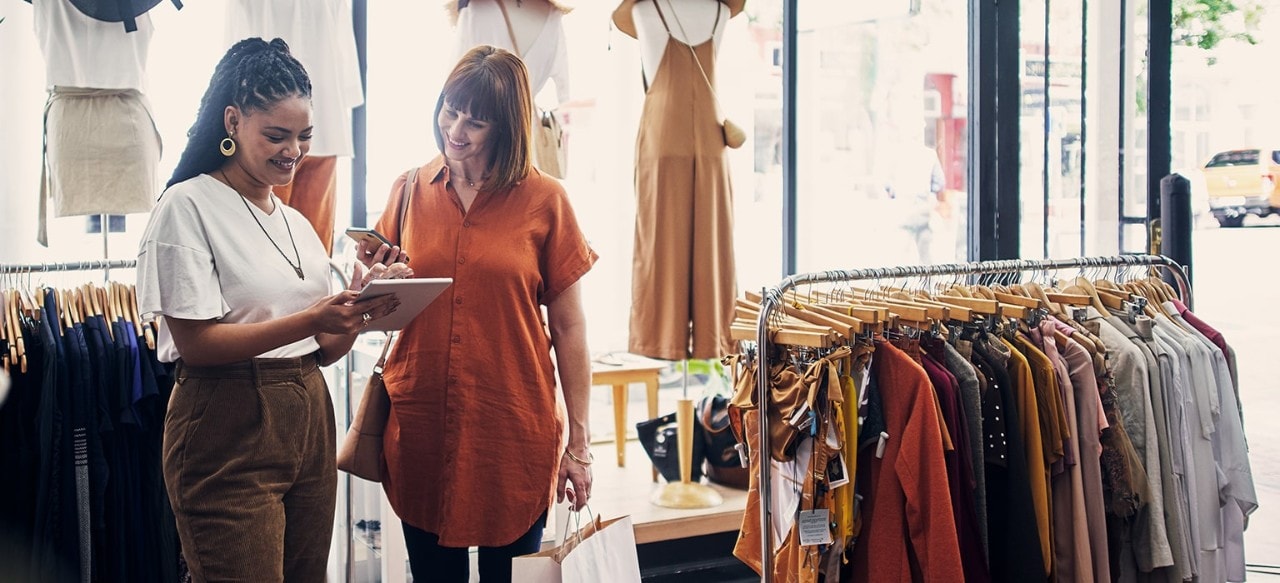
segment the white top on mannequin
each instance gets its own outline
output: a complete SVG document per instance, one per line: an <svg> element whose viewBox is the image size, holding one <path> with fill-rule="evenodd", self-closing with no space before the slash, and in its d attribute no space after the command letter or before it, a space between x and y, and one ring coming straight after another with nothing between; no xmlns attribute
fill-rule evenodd
<svg viewBox="0 0 1280 583"><path fill-rule="evenodd" d="M260 37L266 40L281 38L287 42L291 52L305 68L312 82L313 119L315 128L310 153L314 156L350 156L354 154L351 127L351 110L363 103L352 18L350 0L232 0L227 2L227 47L245 38Z"/></svg>
<svg viewBox="0 0 1280 583"><path fill-rule="evenodd" d="M46 86L110 89L133 89L145 92L147 53L154 29L149 15L144 13L136 18L137 31L126 33L120 22L105 22L94 19L82 13L67 0L38 0L33 4L34 30L46 62Z"/></svg>
<svg viewBox="0 0 1280 583"><path fill-rule="evenodd" d="M557 102L564 103L570 99L567 47L563 24L563 13L545 0L504 0L518 47L513 47L498 0L472 0L459 13L457 24L457 45L454 57L461 57L465 52L478 45L490 45L505 49L522 57L529 72L532 93L536 96L541 92L548 80L555 81Z"/></svg>
<svg viewBox="0 0 1280 583"><path fill-rule="evenodd" d="M652 85L667 45L668 33L653 2L662 2L661 9L674 39L693 46L706 42L709 38L714 39L713 52L717 53L730 16L726 5L716 0L650 0L635 3L632 9L638 39L640 43L642 65L647 82Z"/></svg>

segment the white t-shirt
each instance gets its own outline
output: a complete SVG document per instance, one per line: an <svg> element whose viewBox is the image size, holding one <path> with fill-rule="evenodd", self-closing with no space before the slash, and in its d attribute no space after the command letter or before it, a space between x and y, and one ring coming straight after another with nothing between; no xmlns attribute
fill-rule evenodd
<svg viewBox="0 0 1280 583"><path fill-rule="evenodd" d="M268 214L245 201L236 191L208 175L203 174L168 188L154 209L142 239L137 262L138 308L143 317L164 316L195 320L217 319L224 323L254 323L272 320L302 311L330 293L329 256L306 218L293 208L277 203L275 212ZM305 356L320 348L314 336L264 353L259 357L278 358ZM171 363L181 357L162 319L158 341L158 360ZM289 263L296 261L290 235L291 230L306 278L299 280ZM288 257L288 262L272 244L273 240ZM264 229L260 229L250 213L256 216Z"/></svg>
<svg viewBox="0 0 1280 583"><path fill-rule="evenodd" d="M36 0L33 4L34 30L46 62L46 84L51 86L109 89L135 89L145 93L147 53L154 29L149 15L144 13L136 18L137 31L126 33L122 23L100 21L83 14L67 0Z"/></svg>
<svg viewBox="0 0 1280 583"><path fill-rule="evenodd" d="M521 56L529 73L531 91L535 96L540 93L548 80L554 80L558 101L557 105L570 99L567 47L563 23L563 13L557 9L550 9L540 31L533 42L517 51L512 45L511 38L496 0L474 0L460 11L456 27L458 43L455 53L455 59L460 57L473 47L480 45L490 45L505 49ZM508 11L514 11L519 9L513 0L507 0Z"/></svg>
<svg viewBox="0 0 1280 583"><path fill-rule="evenodd" d="M314 130L310 153L314 156L350 156L354 153L351 124L351 110L363 102L350 4L348 0L232 0L227 3L227 47L245 38L260 37L266 40L281 38L289 44L290 51L305 68L312 82L312 95Z"/></svg>

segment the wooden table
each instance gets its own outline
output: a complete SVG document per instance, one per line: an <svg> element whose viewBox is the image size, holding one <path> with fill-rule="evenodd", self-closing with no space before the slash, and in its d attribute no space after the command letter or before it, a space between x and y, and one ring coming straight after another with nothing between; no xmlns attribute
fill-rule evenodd
<svg viewBox="0 0 1280 583"><path fill-rule="evenodd" d="M613 392L612 396L614 409L615 435L617 458L617 466L625 467L625 447L627 432L627 417L628 387L631 382L646 384L648 412L650 419L658 417L658 401L659 373L666 365L657 361L636 363L606 364L592 361L592 386L612 386Z"/></svg>

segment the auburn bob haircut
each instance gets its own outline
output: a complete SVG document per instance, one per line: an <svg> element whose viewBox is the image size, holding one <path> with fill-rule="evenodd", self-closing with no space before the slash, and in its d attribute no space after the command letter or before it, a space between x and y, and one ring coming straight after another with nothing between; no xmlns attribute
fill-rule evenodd
<svg viewBox="0 0 1280 583"><path fill-rule="evenodd" d="M452 108L492 124L493 156L489 178L482 185L483 190L494 192L506 190L525 178L532 168L530 153L532 137L533 105L527 70L522 60L511 52L487 44L470 49L460 60L448 77L438 99L433 115L433 130L439 151L445 152L445 142L437 121L446 101Z"/></svg>

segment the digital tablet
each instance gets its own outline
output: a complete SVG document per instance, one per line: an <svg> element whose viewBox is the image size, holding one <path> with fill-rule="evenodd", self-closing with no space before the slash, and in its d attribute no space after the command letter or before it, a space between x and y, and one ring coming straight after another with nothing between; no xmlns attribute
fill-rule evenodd
<svg viewBox="0 0 1280 583"><path fill-rule="evenodd" d="M414 278L412 279L380 279L371 281L361 292L357 298L356 303L389 294L395 294L400 302L400 306L391 314L383 318L372 320L365 329L372 331L392 331L402 329L454 282L451 278Z"/></svg>

